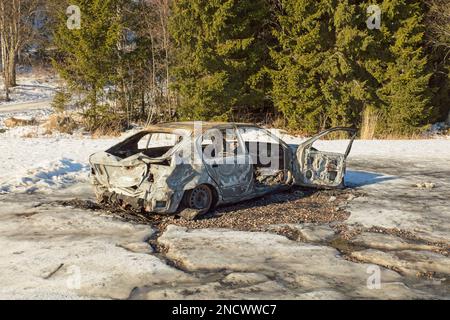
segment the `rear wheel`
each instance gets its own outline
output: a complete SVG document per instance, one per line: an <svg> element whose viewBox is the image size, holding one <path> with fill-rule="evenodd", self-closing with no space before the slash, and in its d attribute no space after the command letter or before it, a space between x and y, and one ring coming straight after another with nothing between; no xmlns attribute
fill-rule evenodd
<svg viewBox="0 0 450 320"><path fill-rule="evenodd" d="M195 189L187 191L184 201L186 206L187 207L198 212L197 216L207 213L211 209L213 205L214 199L212 190L206 185L199 185Z"/></svg>

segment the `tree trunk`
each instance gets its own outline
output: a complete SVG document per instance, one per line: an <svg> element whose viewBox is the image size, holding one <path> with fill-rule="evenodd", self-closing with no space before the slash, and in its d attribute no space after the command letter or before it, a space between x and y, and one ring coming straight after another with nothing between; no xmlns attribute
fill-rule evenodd
<svg viewBox="0 0 450 320"><path fill-rule="evenodd" d="M7 55L6 62L5 60L6 64L4 70L6 76L5 79L5 84L7 84L9 88L14 87L17 85L16 78L16 67L17 61L15 52L10 51Z"/></svg>
<svg viewBox="0 0 450 320"><path fill-rule="evenodd" d="M17 86L16 79L16 73L17 55L15 51L11 47L8 43L6 37L2 37L1 45L2 65L3 76L5 88L9 88Z"/></svg>
<svg viewBox="0 0 450 320"><path fill-rule="evenodd" d="M12 53L11 55L10 68L10 76L9 74L10 81L9 86L12 87L16 87L17 85L16 73L17 59L17 55L16 53Z"/></svg>
<svg viewBox="0 0 450 320"><path fill-rule="evenodd" d="M167 19L166 21L168 6L168 1L161 1L160 6L160 11L159 9L160 17L161 28L163 39L163 44L165 56L166 88L166 98L169 116L170 118L172 115L170 95L170 71L169 66L170 68L169 55L169 43L167 31Z"/></svg>
<svg viewBox="0 0 450 320"><path fill-rule="evenodd" d="M21 45L22 34L21 33L22 5L21 1L15 0L3 1L5 0L0 0L0 36L3 74L5 89L16 86L16 68L18 52Z"/></svg>
<svg viewBox="0 0 450 320"><path fill-rule="evenodd" d="M1 38L1 52L2 74L3 78L5 93L5 97L6 101L10 101L10 86L11 80L10 82L9 61L9 52L7 44L3 35Z"/></svg>

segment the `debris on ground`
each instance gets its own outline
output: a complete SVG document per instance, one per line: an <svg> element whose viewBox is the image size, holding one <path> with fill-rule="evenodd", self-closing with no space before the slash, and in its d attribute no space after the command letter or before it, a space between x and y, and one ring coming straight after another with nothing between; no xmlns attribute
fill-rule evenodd
<svg viewBox="0 0 450 320"><path fill-rule="evenodd" d="M437 186L433 183L426 182L424 183L420 183L416 184L416 187L420 189L433 189Z"/></svg>
<svg viewBox="0 0 450 320"><path fill-rule="evenodd" d="M69 201L62 201L55 204L103 212L127 221L144 224L149 224L157 227L162 231L169 225L176 225L192 229L215 228L222 228L243 231L265 231L267 226L285 224L343 222L349 217L349 213L342 209L345 205L350 194L358 196L357 191L351 189L339 190L325 190L295 189L293 190L270 195L253 200L218 208L212 212L193 220L184 219L176 215L161 215L149 214L138 211L126 210L122 208L99 205L94 202L76 199ZM330 202L330 197L335 197L336 201Z"/></svg>

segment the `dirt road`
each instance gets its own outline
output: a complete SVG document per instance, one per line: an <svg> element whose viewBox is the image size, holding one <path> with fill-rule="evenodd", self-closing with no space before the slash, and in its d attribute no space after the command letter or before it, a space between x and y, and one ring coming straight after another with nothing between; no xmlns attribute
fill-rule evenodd
<svg viewBox="0 0 450 320"><path fill-rule="evenodd" d="M23 111L27 111L40 109L47 108L49 107L52 101L52 99L45 99L37 101L24 103L20 103L8 105L0 106L0 114L11 113Z"/></svg>

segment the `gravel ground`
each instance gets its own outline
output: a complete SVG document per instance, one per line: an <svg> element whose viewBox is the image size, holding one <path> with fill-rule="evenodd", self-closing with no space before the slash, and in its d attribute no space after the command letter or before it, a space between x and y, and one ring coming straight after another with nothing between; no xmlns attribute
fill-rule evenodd
<svg viewBox="0 0 450 320"><path fill-rule="evenodd" d="M295 188L293 189L233 205L220 207L208 214L198 219L190 221L176 215L170 216L154 215L101 206L89 201L76 199L69 201L61 201L54 204L72 207L104 212L122 220L152 225L162 231L169 225L176 225L193 229L216 228L232 229L242 231L265 231L268 226L278 224L344 222L349 217L349 213L345 209L348 201L358 196L358 192L352 189L338 190L318 190Z"/></svg>

